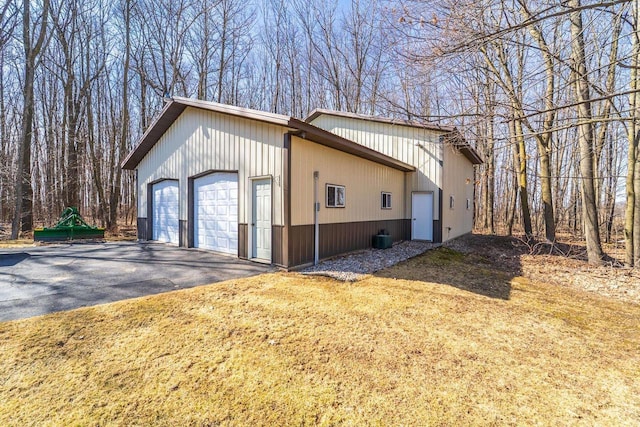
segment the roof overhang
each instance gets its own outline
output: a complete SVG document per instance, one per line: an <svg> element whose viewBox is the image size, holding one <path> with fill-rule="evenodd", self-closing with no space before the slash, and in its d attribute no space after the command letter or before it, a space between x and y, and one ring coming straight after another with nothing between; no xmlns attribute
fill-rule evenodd
<svg viewBox="0 0 640 427"><path fill-rule="evenodd" d="M458 151L466 157L472 164L477 165L483 164L484 162L477 151L466 140L460 132L456 129L444 136L445 141L449 143Z"/></svg>
<svg viewBox="0 0 640 427"><path fill-rule="evenodd" d="M139 163L182 112L186 109L186 105L180 103L169 101L164 107L160 114L139 140L135 147L128 155L122 163L122 169L134 170Z"/></svg>
<svg viewBox="0 0 640 427"><path fill-rule="evenodd" d="M364 146L339 136L335 134L300 120L292 118L290 122L290 127L294 128L298 131L296 134L310 141L366 159L406 172L411 172L417 169L410 165Z"/></svg>
<svg viewBox="0 0 640 427"><path fill-rule="evenodd" d="M353 142L301 120L287 116L211 102L179 97L175 97L167 102L160 114L142 136L134 148L125 159L122 164L122 169L134 170L146 155L187 107L191 107L281 126L298 136L316 143L367 159L405 172L415 171L415 167Z"/></svg>
<svg viewBox="0 0 640 427"><path fill-rule="evenodd" d="M325 115L388 124L396 126L404 126L442 132L447 142L451 142L455 149L465 156L471 163L475 165L484 163L482 159L477 152L465 139L456 127L451 126L441 125L434 123L411 120L396 119L345 112L322 109L316 109L304 120L308 123L310 123L319 117Z"/></svg>

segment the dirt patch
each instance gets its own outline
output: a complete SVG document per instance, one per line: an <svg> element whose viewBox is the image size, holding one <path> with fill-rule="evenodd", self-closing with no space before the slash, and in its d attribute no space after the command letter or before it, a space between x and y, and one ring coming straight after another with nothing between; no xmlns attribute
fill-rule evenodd
<svg viewBox="0 0 640 427"><path fill-rule="evenodd" d="M6 240L10 239L11 235L11 225L10 223L6 223L0 222L0 241Z"/></svg>
<svg viewBox="0 0 640 427"><path fill-rule="evenodd" d="M522 275L532 280L545 282L559 286L566 286L629 302L640 304L640 269L624 268L621 257L623 253L619 245L609 245L604 248L609 256L603 266L592 266L587 263L585 244L579 242L557 243L553 245L542 243L528 245L523 240L513 237L482 235L468 235L446 243L445 246L471 257L480 257L490 262L493 267L518 275Z"/></svg>
<svg viewBox="0 0 640 427"><path fill-rule="evenodd" d="M523 272L526 276L559 286L568 286L608 297L640 304L640 270L608 266L595 267L587 264L586 262L569 258L545 255L524 255L521 259Z"/></svg>
<svg viewBox="0 0 640 427"><path fill-rule="evenodd" d="M32 234L16 240L11 240L11 223L4 223L0 222L0 248L4 248L23 247L33 246L34 242L33 241Z"/></svg>
<svg viewBox="0 0 640 427"><path fill-rule="evenodd" d="M105 241L133 241L137 240L137 226L118 225L117 227L111 230L105 230Z"/></svg>

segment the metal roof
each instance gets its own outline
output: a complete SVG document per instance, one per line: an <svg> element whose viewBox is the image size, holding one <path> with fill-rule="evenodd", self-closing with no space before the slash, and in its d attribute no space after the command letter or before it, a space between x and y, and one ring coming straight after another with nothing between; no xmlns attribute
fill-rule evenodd
<svg viewBox="0 0 640 427"><path fill-rule="evenodd" d="M441 125L434 123L420 121L389 118L346 112L323 109L316 109L304 120L309 123L322 115L326 115L388 124L399 126L403 126L438 131L451 135L447 140L473 164L482 164L483 160L475 149L464 138L457 128L452 126Z"/></svg>
<svg viewBox="0 0 640 427"><path fill-rule="evenodd" d="M159 115L141 137L135 147L128 155L122 163L122 169L134 170L146 155L187 107L191 107L220 113L281 126L289 129L301 138L394 168L406 172L414 171L415 167L346 139L301 120L292 117L212 102L180 97L173 97L167 103Z"/></svg>
<svg viewBox="0 0 640 427"><path fill-rule="evenodd" d="M305 120L306 122L310 122L322 115L328 115L362 120L376 122L412 127L449 132L453 131L455 128L451 126L445 126L434 123L390 118L338 111L323 109L314 109Z"/></svg>

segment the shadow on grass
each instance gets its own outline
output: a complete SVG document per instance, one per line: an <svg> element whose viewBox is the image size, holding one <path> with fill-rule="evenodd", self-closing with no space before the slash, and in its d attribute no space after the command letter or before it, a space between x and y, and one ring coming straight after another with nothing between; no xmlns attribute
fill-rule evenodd
<svg viewBox="0 0 640 427"><path fill-rule="evenodd" d="M488 297L506 300L510 299L511 287L511 280L521 274L520 256L523 249L513 244L515 239L492 236L483 236L471 235L462 237L449 244L430 251L389 268L375 273L377 277L391 278L442 284Z"/></svg>

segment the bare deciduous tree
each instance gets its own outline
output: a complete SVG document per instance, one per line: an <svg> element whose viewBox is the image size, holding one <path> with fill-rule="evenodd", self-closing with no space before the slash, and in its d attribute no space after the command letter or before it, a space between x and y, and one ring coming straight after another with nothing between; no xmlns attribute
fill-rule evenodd
<svg viewBox="0 0 640 427"><path fill-rule="evenodd" d="M24 65L22 132L17 164L17 172L15 182L15 205L11 236L15 240L18 236L20 231L30 231L33 227L33 191L31 185L31 149L33 129L34 103L34 84L37 61L47 34L47 26L49 11L49 0L44 0L40 15L32 23L31 14L31 1L24 0L22 12L22 38L23 50L25 58Z"/></svg>

